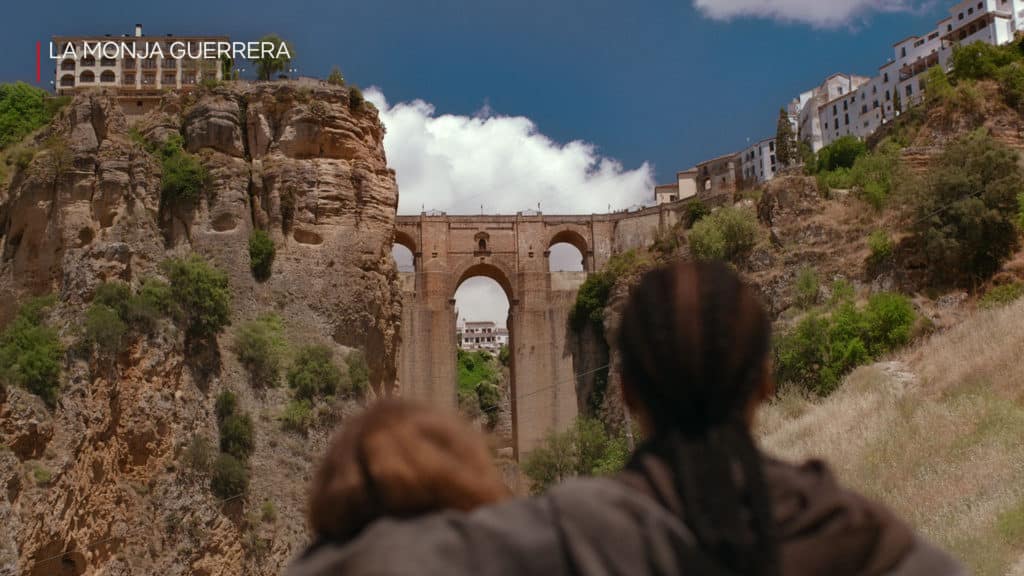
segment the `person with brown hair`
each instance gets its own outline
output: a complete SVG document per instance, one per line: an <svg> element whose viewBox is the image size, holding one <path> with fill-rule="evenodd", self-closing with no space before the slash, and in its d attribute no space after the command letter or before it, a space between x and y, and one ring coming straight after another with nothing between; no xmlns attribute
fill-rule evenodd
<svg viewBox="0 0 1024 576"><path fill-rule="evenodd" d="M383 518L410 518L444 510L468 511L507 498L509 494L494 465L483 436L460 419L412 402L390 399L377 402L349 421L332 439L312 484L309 508L309 523L319 541L348 542L376 520Z"/></svg>
<svg viewBox="0 0 1024 576"><path fill-rule="evenodd" d="M352 542L322 550L318 571L295 570L294 576L423 574L452 575L704 575L953 576L965 573L955 561L923 540L885 508L839 486L823 462L814 461L798 465L780 462L760 453L751 431L758 406L773 393L770 320L754 290L740 281L736 273L722 263L679 263L649 272L631 294L618 336L624 398L648 439L621 474L608 478L572 480L537 498L516 500L464 513L447 512L405 521L379 521Z"/></svg>

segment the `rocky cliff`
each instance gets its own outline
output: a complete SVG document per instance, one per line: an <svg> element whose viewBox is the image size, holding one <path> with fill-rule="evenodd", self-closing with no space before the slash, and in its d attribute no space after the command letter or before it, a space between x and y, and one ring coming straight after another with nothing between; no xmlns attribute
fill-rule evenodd
<svg viewBox="0 0 1024 576"><path fill-rule="evenodd" d="M137 285L142 278L159 275L162 260L195 251L229 275L233 325L273 310L282 317L291 344L326 342L340 354L353 347L366 351L372 388L381 394L394 382L400 302L391 253L398 188L382 149L383 127L372 105L353 103L344 88L273 83L231 85L184 94L168 93L158 109L130 128L118 104L99 93L80 95L30 144L39 151L0 191L0 327L12 318L19 302L32 295L55 292L58 301L49 318L71 351L85 308L100 282L118 280ZM308 437L281 431L279 417L290 396L286 388L253 389L230 349L234 334L229 327L199 359L185 348L183 333L167 322L158 331L133 341L112 368L101 369L88 356L67 352L57 404L52 409L24 390L9 387L0 409L0 574L275 574L305 539L305 487L328 430L350 409L342 404L321 409ZM217 438L213 398L222 390L233 389L256 423L256 449L250 461L253 478L245 497L220 502L211 493L209 479L182 463L183 454L196 437ZM180 133L187 150L199 157L209 176L199 199L186 207L161 202L161 165L143 142L158 143ZM253 279L248 258L248 236L257 227L268 231L277 249L271 278L261 283Z"/></svg>

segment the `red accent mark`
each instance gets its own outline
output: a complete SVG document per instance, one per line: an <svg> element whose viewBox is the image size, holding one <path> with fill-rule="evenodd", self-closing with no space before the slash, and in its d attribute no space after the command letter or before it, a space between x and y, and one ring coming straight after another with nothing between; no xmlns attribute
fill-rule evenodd
<svg viewBox="0 0 1024 576"><path fill-rule="evenodd" d="M36 80L37 84L41 82L41 42L37 41L36 50Z"/></svg>

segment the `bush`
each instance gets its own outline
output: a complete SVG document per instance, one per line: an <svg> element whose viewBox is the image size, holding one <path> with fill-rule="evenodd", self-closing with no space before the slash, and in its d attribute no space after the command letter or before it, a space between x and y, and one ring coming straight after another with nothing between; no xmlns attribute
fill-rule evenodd
<svg viewBox="0 0 1024 576"><path fill-rule="evenodd" d="M127 319L129 310L129 303L132 297L131 289L125 282L107 282L99 285L94 294L92 302L95 305L104 306L116 312L117 316L123 320Z"/></svg>
<svg viewBox="0 0 1024 576"><path fill-rule="evenodd" d="M241 460L247 459L255 449L254 438L255 432L251 417L247 414L233 414L226 417L220 424L220 447L221 451L232 455Z"/></svg>
<svg viewBox="0 0 1024 576"><path fill-rule="evenodd" d="M820 284L817 274L813 268L806 267L800 270L797 276L795 287L795 299L798 306L805 309L814 306L817 302L820 289Z"/></svg>
<svg viewBox="0 0 1024 576"><path fill-rule="evenodd" d="M23 82L16 82L12 84L0 84L0 150L20 141L27 135L49 123L59 110L70 100L66 97L53 98L48 96L47 92Z"/></svg>
<svg viewBox="0 0 1024 576"><path fill-rule="evenodd" d="M238 404L237 396L232 390L223 390L217 397L215 401L215 412L219 423L236 413Z"/></svg>
<svg viewBox="0 0 1024 576"><path fill-rule="evenodd" d="M501 393L499 386L495 383L491 382L481 382L476 388L476 397L479 410L487 417L487 426L492 429L496 425L500 413Z"/></svg>
<svg viewBox="0 0 1024 576"><path fill-rule="evenodd" d="M284 412L281 417L282 427L286 430L305 434L312 423L312 405L310 401L306 399L293 399L287 405Z"/></svg>
<svg viewBox="0 0 1024 576"><path fill-rule="evenodd" d="M741 208L725 207L713 213L696 224L690 232L689 237L692 252L695 257L702 260L723 260L735 262L748 254L758 240L759 228L755 214L750 210Z"/></svg>
<svg viewBox="0 0 1024 576"><path fill-rule="evenodd" d="M344 86L345 82L344 78L340 70L337 66L333 66L331 71L327 79L327 82L332 85L339 86Z"/></svg>
<svg viewBox="0 0 1024 576"><path fill-rule="evenodd" d="M507 345L503 345L499 350L498 359L501 364L505 367L509 367L511 362L511 353L510 349Z"/></svg>
<svg viewBox="0 0 1024 576"><path fill-rule="evenodd" d="M868 237L867 242L870 253L868 260L870 266L876 267L881 265L890 259L894 252L895 246L890 236L882 230L875 230Z"/></svg>
<svg viewBox="0 0 1024 576"><path fill-rule="evenodd" d="M800 322L792 331L778 339L776 345L776 369L779 382L792 382L824 397L835 390L844 376L856 367L907 344L916 319L912 305L906 297L896 294L884 293L873 296L863 310L858 309L851 299L838 300L830 314L813 313Z"/></svg>
<svg viewBox="0 0 1024 576"><path fill-rule="evenodd" d="M145 279L136 294L128 301L126 321L135 326L145 330L151 329L161 317L171 314L174 309L174 305L171 287L166 283L156 279Z"/></svg>
<svg viewBox="0 0 1024 576"><path fill-rule="evenodd" d="M363 107L365 100L364 96L359 87L353 85L349 87L349 106L351 110L358 110Z"/></svg>
<svg viewBox="0 0 1024 576"><path fill-rule="evenodd" d="M86 311L83 327L83 342L92 349L96 350L100 356L111 357L115 356L122 350L125 337L129 328L116 311L108 306L94 302Z"/></svg>
<svg viewBox="0 0 1024 576"><path fill-rule="evenodd" d="M251 234L249 240L249 252L251 269L255 278L261 281L268 279L271 275L272 265L275 255L276 250L273 242L269 235L263 230L254 230Z"/></svg>
<svg viewBox="0 0 1024 576"><path fill-rule="evenodd" d="M686 204L684 208L684 219L687 228L691 228L698 222L710 214L710 210L705 203L699 200L695 200Z"/></svg>
<svg viewBox="0 0 1024 576"><path fill-rule="evenodd" d="M1021 53L1016 43L1003 46L995 46L981 42L977 42L967 45L959 45L954 48L951 61L953 74L957 80L995 78L999 69L1021 59Z"/></svg>
<svg viewBox="0 0 1024 576"><path fill-rule="evenodd" d="M249 483L249 473L245 463L229 454L221 454L215 462L211 483L211 488L215 495L223 499L234 498L245 493Z"/></svg>
<svg viewBox="0 0 1024 576"><path fill-rule="evenodd" d="M571 325L578 333L589 323L600 329L603 325L604 317L604 310L616 280L613 274L604 271L588 275L586 279L577 292L577 297L571 310L569 318Z"/></svg>
<svg viewBox="0 0 1024 576"><path fill-rule="evenodd" d="M167 204L189 203L197 200L205 184L207 177L205 169L196 157L186 152L183 147L183 141L180 135L173 135L158 149L162 168L161 185L162 201Z"/></svg>
<svg viewBox="0 0 1024 576"><path fill-rule="evenodd" d="M346 358L346 362L348 366L349 384L346 394L358 398L364 398L369 387L369 369L365 355L361 350L353 350Z"/></svg>
<svg viewBox="0 0 1024 576"><path fill-rule="evenodd" d="M979 303L980 307L984 309L993 309L1009 305L1024 296L1024 284L1014 282L998 286L988 290Z"/></svg>
<svg viewBox="0 0 1024 576"><path fill-rule="evenodd" d="M45 312L53 303L53 297L45 297L31 300L20 308L16 316L0 333L0 384L21 386L40 397L51 406L55 404L60 385L60 376L63 356L64 352L56 331L45 324Z"/></svg>
<svg viewBox="0 0 1024 576"><path fill-rule="evenodd" d="M215 335L230 323L230 313L231 297L227 276L209 264L199 256L194 254L186 258L181 258L165 261L163 265L164 270L170 280L170 294L185 323L188 334L195 337L206 337Z"/></svg>
<svg viewBox="0 0 1024 576"><path fill-rule="evenodd" d="M288 385L295 391L296 398L312 401L321 396L327 396L335 394L339 389L343 389L347 383L344 374L334 361L331 349L324 345L312 345L301 348L287 374Z"/></svg>
<svg viewBox="0 0 1024 576"><path fill-rule="evenodd" d="M1024 170L1019 166L1017 153L992 139L983 128L951 142L926 178L907 183L909 201L917 216L912 227L914 245L925 258L934 282L973 286L990 278L1018 246L1018 208L1017 198L1024 188Z"/></svg>
<svg viewBox="0 0 1024 576"><path fill-rule="evenodd" d="M874 151L859 154L850 167L840 166L832 170L819 172L818 179L819 190L827 197L832 189L856 189L863 199L877 209L881 209L889 193L896 176L899 164L900 147L893 141L887 140L878 145Z"/></svg>
<svg viewBox="0 0 1024 576"><path fill-rule="evenodd" d="M602 475L614 473L622 469L628 457L628 450L624 438L610 433L600 421L591 419L581 418L566 432L552 434L522 462L522 470L531 483L531 491L535 494L542 493L550 487L574 476L587 475Z"/></svg>
<svg viewBox="0 0 1024 576"><path fill-rule="evenodd" d="M252 382L258 386L267 386L274 387L278 384L283 364L286 346L283 334L283 325L280 317L275 314L269 314L239 326L232 349L241 363L249 373Z"/></svg>
<svg viewBox="0 0 1024 576"><path fill-rule="evenodd" d="M817 157L818 161L817 172L833 171L839 168L852 168L857 158L867 152L866 143L853 136L844 136L834 141L829 145L820 150Z"/></svg>
<svg viewBox="0 0 1024 576"><path fill-rule="evenodd" d="M183 465L197 473L201 474L205 474L209 472L212 463L213 451L210 441L206 436L195 434L191 438L184 450L181 457Z"/></svg>
<svg viewBox="0 0 1024 576"><path fill-rule="evenodd" d="M1024 63L1020 62L1015 62L999 71L998 77L1003 97L1008 106L1020 112L1024 112Z"/></svg>
<svg viewBox="0 0 1024 576"><path fill-rule="evenodd" d="M488 352L480 351L471 352L460 349L457 352L457 388L461 391L469 392L474 394L479 384L487 382L494 382L498 377L499 371L495 361Z"/></svg>

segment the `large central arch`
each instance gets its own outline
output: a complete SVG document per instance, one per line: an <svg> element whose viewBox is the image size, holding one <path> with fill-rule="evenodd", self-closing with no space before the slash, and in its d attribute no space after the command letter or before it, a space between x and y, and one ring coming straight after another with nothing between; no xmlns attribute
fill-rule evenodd
<svg viewBox="0 0 1024 576"><path fill-rule="evenodd" d="M484 276L495 280L505 292L509 303L510 360L513 451L518 459L530 451L552 431L563 431L573 422L579 410L567 319L580 284L611 251L610 234L594 231L609 224L587 217L499 216L437 216L398 217L395 242L413 251L415 266L414 278L404 278L402 341L399 357L399 388L402 394L447 407L457 406L456 377L456 317L454 295L459 286L470 277ZM549 272L549 247L564 242L571 244L583 254L584 272Z"/></svg>

